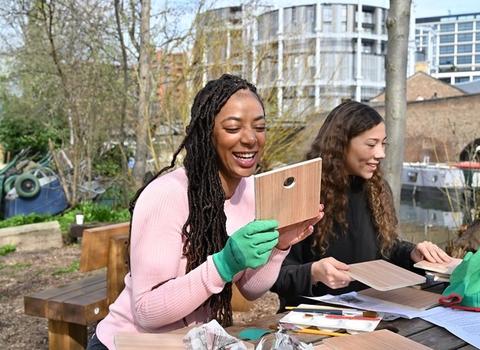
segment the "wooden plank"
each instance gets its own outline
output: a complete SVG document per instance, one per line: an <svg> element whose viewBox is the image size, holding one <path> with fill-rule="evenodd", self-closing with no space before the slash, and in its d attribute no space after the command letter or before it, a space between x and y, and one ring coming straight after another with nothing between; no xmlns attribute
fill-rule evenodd
<svg viewBox="0 0 480 350"><path fill-rule="evenodd" d="M424 260L414 264L414 267L422 269L429 271L436 272L444 274L448 274L450 275L453 271L463 260L454 257L450 263L434 263Z"/></svg>
<svg viewBox="0 0 480 350"><path fill-rule="evenodd" d="M349 269L345 271L347 275L377 290L384 291L424 283L426 282L426 278L415 273L397 266L384 260L375 260L352 264L349 265Z"/></svg>
<svg viewBox="0 0 480 350"><path fill-rule="evenodd" d="M321 158L316 158L311 160L302 162L263 173L254 176L255 194L255 216L257 220L270 219L276 219L279 223L279 227L283 227L304 221L317 216L320 202L321 172ZM294 183L288 183L291 178Z"/></svg>
<svg viewBox="0 0 480 350"><path fill-rule="evenodd" d="M105 274L101 275L90 277L63 285L34 294L30 295L24 297L24 312L28 315L40 317L47 317L47 306L48 300L58 298L73 291L93 285L95 285L102 281L106 280Z"/></svg>
<svg viewBox="0 0 480 350"><path fill-rule="evenodd" d="M59 248L63 246L63 242L60 224L56 221L51 221L49 222L30 224L4 228L0 228L0 247L9 244L16 245L16 252L31 251L42 249Z"/></svg>
<svg viewBox="0 0 480 350"><path fill-rule="evenodd" d="M87 327L84 325L73 324L60 321L49 320L48 324L49 332L49 349L76 350L84 350L87 345Z"/></svg>
<svg viewBox="0 0 480 350"><path fill-rule="evenodd" d="M408 287L402 287L402 288L386 291L380 291L370 288L358 292L358 295L378 301L384 302L398 306L404 307L419 311L427 310L435 306L439 305L439 294L419 289Z"/></svg>
<svg viewBox="0 0 480 350"><path fill-rule="evenodd" d="M99 320L105 317L108 313L107 288L105 287L104 289L100 289L82 297L79 297L71 301L65 301L63 304L63 320L79 324L88 324Z"/></svg>
<svg viewBox="0 0 480 350"><path fill-rule="evenodd" d="M106 280L104 277L103 279L94 284L90 284L86 286L73 290L67 293L61 294L47 300L46 307L47 311L45 317L49 319L58 320L68 320L69 315L64 306L67 304L76 306L76 308L72 310L72 306L70 308L70 312L80 315L84 314L84 306L98 303L107 298L106 292ZM75 322L80 324L84 324L84 322ZM100 294L96 293L100 290Z"/></svg>
<svg viewBox="0 0 480 350"><path fill-rule="evenodd" d="M108 256L109 242L110 238L118 235L129 234L129 222L125 222L94 228L83 230L83 232L80 267L80 271L92 271L107 266L108 262Z"/></svg>
<svg viewBox="0 0 480 350"><path fill-rule="evenodd" d="M183 333L165 333L161 334L141 333L131 333L127 334L123 333L115 334L114 339L115 345L117 350L136 350L140 349L145 350L158 350L162 349L177 350L184 350L186 347L183 342L183 338L187 332L185 329ZM254 344L246 341L243 342L248 350L254 350Z"/></svg>
<svg viewBox="0 0 480 350"><path fill-rule="evenodd" d="M125 286L124 279L129 270L127 260L127 246L129 235L125 234L126 235L121 235L110 238L107 274L108 304L113 303L124 288Z"/></svg>
<svg viewBox="0 0 480 350"><path fill-rule="evenodd" d="M253 308L254 304L253 301L250 301L245 298L240 292L237 287L236 284L232 284L232 296L231 303L233 312L234 311L244 312L249 311Z"/></svg>
<svg viewBox="0 0 480 350"><path fill-rule="evenodd" d="M361 333L345 337L333 337L324 339L323 342L333 349L340 350L362 350L366 349L373 350L395 350L399 349L420 350L431 349L431 348L387 330L377 330L377 331Z"/></svg>

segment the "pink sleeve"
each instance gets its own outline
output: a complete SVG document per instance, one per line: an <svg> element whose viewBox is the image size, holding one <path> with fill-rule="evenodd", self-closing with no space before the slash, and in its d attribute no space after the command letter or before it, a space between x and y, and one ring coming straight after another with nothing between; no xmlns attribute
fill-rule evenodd
<svg viewBox="0 0 480 350"><path fill-rule="evenodd" d="M136 320L142 327L152 330L174 322L180 320L191 313L214 293L219 293L223 288L225 283L219 275L211 258L192 271L185 275L186 258L182 255L183 243L181 230L187 218L188 206L186 190L186 181L178 174L185 175L177 170L176 175L170 175L163 176L151 183L138 199L135 209L132 227L131 259L132 293L132 312Z"/></svg>
<svg viewBox="0 0 480 350"><path fill-rule="evenodd" d="M267 292L274 284L278 276L283 261L288 254L289 250L284 251L274 248L268 260L267 264L254 270L250 269L245 270L241 278L236 283L237 286L242 295L248 300L253 300L257 299Z"/></svg>

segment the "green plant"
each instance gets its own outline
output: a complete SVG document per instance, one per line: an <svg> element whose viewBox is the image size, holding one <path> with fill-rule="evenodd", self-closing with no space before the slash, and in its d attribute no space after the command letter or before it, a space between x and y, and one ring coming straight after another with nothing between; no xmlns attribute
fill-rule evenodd
<svg viewBox="0 0 480 350"><path fill-rule="evenodd" d="M52 215L48 214L42 215L34 213L31 213L27 215L17 215L4 220L0 221L0 228L12 227L29 224L53 221L56 219Z"/></svg>
<svg viewBox="0 0 480 350"><path fill-rule="evenodd" d="M0 248L0 256L3 256L7 254L15 251L17 246L9 244L1 247Z"/></svg>
<svg viewBox="0 0 480 350"><path fill-rule="evenodd" d="M31 266L31 264L29 263L23 262L25 263L16 263L12 265L9 266L13 269L20 269L27 268Z"/></svg>
<svg viewBox="0 0 480 350"><path fill-rule="evenodd" d="M75 216L78 212L82 212L85 215L84 222L124 222L130 220L130 214L127 208L114 208L96 203L88 202L84 202L79 204L76 208L70 208L61 214L54 216L48 214L42 215L34 213L31 213L27 215L19 215L0 221L0 228L13 227L29 224L54 221L58 221L63 232L69 231L69 225L75 223Z"/></svg>
<svg viewBox="0 0 480 350"><path fill-rule="evenodd" d="M69 267L65 268L61 268L54 271L53 274L55 275L67 273L78 271L80 267L80 265L79 261L74 261Z"/></svg>

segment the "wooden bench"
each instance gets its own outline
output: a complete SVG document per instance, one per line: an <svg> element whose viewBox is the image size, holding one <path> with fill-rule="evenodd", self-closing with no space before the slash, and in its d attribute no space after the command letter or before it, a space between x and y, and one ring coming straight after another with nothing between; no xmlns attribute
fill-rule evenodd
<svg viewBox="0 0 480 350"><path fill-rule="evenodd" d="M118 296L124 287L124 278L128 270L126 262L127 254L126 244L128 240L129 222L122 223L87 229L83 231L81 253L80 270L86 272L106 268L106 273L90 277L24 297L25 314L48 319L49 337L49 348L66 350L73 349L85 349L87 345L87 325L103 319L108 313L108 307Z"/></svg>
<svg viewBox="0 0 480 350"><path fill-rule="evenodd" d="M106 267L107 272L24 297L24 306L25 314L48 319L49 337L49 349L55 349L70 350L85 349L87 345L87 325L102 320L108 313L108 307L118 296L124 287L124 278L128 271L126 260L129 222L87 229L83 230L80 266L80 270L85 272L97 270ZM234 285L232 300L232 310L237 311L249 311L253 306L253 302L246 300Z"/></svg>

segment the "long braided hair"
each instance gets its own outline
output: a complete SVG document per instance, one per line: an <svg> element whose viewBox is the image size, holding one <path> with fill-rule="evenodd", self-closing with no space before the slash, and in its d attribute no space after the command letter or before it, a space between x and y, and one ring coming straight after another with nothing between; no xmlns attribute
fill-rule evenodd
<svg viewBox="0 0 480 350"><path fill-rule="evenodd" d="M349 144L351 139L376 126L384 121L380 114L372 108L364 104L354 101L348 101L338 106L331 111L325 120L305 159L322 157L322 172L321 195L322 201L327 204L324 209L325 215L323 219L317 223L314 235L314 246L323 254L328 246L329 239L335 235L333 229L335 221L345 230L349 227L346 216L346 210L348 203L349 177L344 164ZM364 182L365 195L372 212L373 222L379 239L381 254L387 258L390 249L398 238L397 224L398 224L391 191L389 186L383 178L382 171L379 165L372 178Z"/></svg>
<svg viewBox="0 0 480 350"><path fill-rule="evenodd" d="M187 259L186 274L206 261L208 256L223 249L228 238L224 209L225 195L219 174L217 154L213 146L211 138L215 117L231 96L236 92L242 89L250 90L256 95L263 106L255 86L243 79L234 75L224 74L218 79L209 81L197 94L191 108L191 120L186 129L186 135L178 148L174 153L170 165L160 170L149 182L153 181L165 172L175 167L177 157L184 148L186 152L184 164L188 180L188 191L189 215L182 229L183 233L187 238L183 248L183 253ZM227 283L222 291L218 294L213 295L202 305L211 307L211 318L217 320L224 328L233 324L231 303L232 293L232 283ZM129 209L132 217L136 201L148 183L138 191L131 201Z"/></svg>

